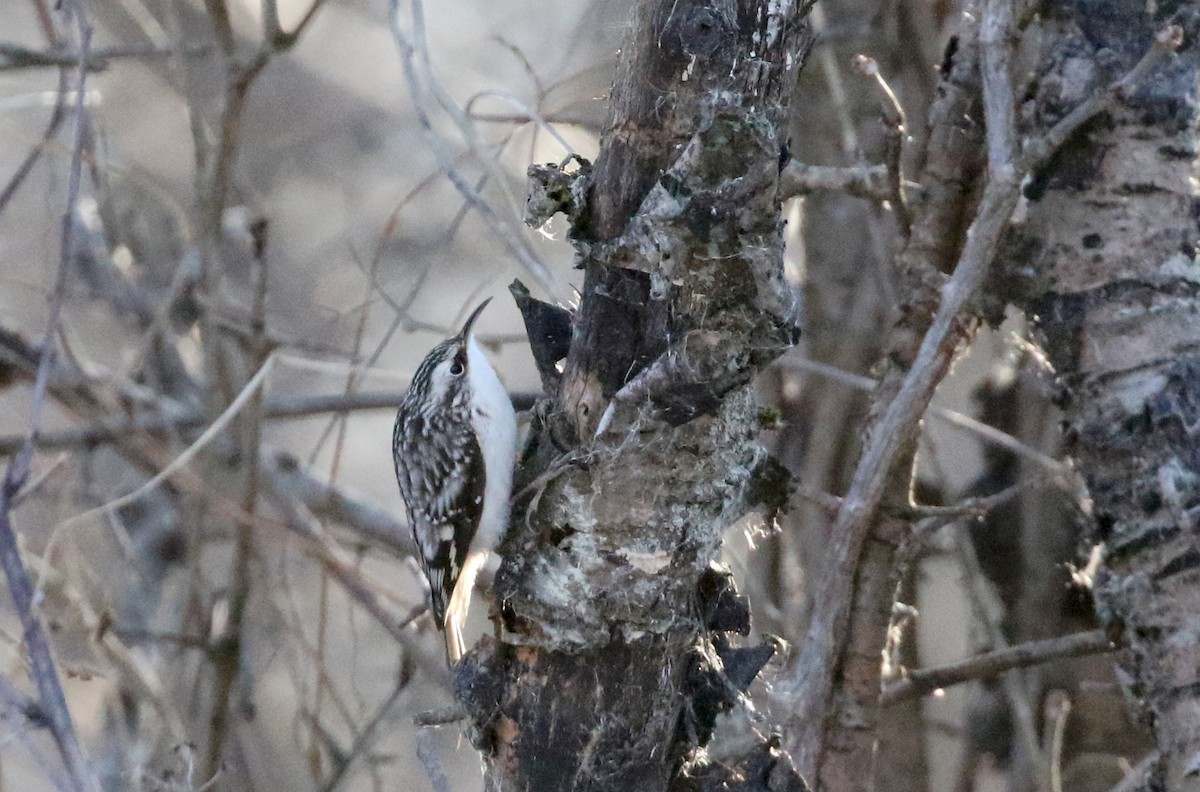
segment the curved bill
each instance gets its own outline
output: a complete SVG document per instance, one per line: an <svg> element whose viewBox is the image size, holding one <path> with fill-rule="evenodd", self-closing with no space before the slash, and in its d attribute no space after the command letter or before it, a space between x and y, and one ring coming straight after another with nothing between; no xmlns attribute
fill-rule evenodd
<svg viewBox="0 0 1200 792"><path fill-rule="evenodd" d="M472 330L474 324L482 312L490 302L492 298L488 297L477 307L471 313L466 320L457 338L464 340L468 337Z"/></svg>

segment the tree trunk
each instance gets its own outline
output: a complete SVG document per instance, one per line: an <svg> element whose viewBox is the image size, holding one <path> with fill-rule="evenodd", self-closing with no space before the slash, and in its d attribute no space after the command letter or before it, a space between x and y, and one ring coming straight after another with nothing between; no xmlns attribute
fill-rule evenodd
<svg viewBox="0 0 1200 792"><path fill-rule="evenodd" d="M1078 134L1028 189L1029 219L1010 234L1006 264L996 278L1037 321L1050 359L1061 380L1068 443L1089 485L1095 519L1092 540L1104 545L1104 563L1094 589L1099 615L1130 647L1120 655L1131 697L1141 702L1161 754L1156 780L1170 790L1184 789L1186 777L1195 775L1200 739L1200 553L1196 546L1197 504L1200 500L1200 269L1197 265L1197 98L1196 12L1192 8L1173 21L1184 26L1184 51L1171 62L1157 69L1113 111ZM1051 123L1089 92L1132 67L1175 8L1121 0L1104 0L1086 5L1055 3L1048 21L1039 93L1032 105L1040 124Z"/></svg>
<svg viewBox="0 0 1200 792"><path fill-rule="evenodd" d="M612 117L597 163L571 175L567 194L543 186L544 209L567 211L586 284L556 398L541 414L520 477L527 481L541 475L535 496L518 502L493 591L504 636L472 653L458 673L457 693L474 720L474 738L486 757L489 790L633 790L700 789L734 781L734 769L689 762L711 734L716 713L733 706L771 652L760 647L733 648L724 633L747 631L749 614L723 574L710 568L727 527L746 513L769 480L750 379L793 341L795 302L783 279L778 179L788 151L782 135L790 90L809 43L803 5L775 0L709 3L649 0L639 5L618 66ZM803 783L773 746L762 743L738 763L738 782L759 789L800 789ZM611 401L611 421L600 439L591 439ZM567 177L542 168L545 179Z"/></svg>

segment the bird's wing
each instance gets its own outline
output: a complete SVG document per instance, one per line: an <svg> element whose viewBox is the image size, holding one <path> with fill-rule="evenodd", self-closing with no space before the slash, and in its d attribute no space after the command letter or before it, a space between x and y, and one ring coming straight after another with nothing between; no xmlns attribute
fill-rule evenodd
<svg viewBox="0 0 1200 792"><path fill-rule="evenodd" d="M439 629L443 624L447 601L455 586L477 529L482 511L486 477L481 449L468 424L455 431L414 426L407 432L399 433L395 451L396 472L402 495L406 503L413 533L431 589L431 598ZM421 435L423 429L428 429L417 443L408 440Z"/></svg>

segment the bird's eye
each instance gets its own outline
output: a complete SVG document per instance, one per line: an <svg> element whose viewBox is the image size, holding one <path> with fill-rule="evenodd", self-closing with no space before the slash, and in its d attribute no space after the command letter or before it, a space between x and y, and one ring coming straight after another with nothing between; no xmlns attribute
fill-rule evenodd
<svg viewBox="0 0 1200 792"><path fill-rule="evenodd" d="M462 362L458 360L454 360L449 370L451 375L456 376L462 376L464 369Z"/></svg>

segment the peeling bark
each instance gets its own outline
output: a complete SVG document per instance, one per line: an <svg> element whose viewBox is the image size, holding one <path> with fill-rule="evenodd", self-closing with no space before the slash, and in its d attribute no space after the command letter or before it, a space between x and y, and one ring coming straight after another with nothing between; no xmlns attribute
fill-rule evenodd
<svg viewBox="0 0 1200 792"><path fill-rule="evenodd" d="M733 765L705 764L700 753L716 713L733 705L771 651L733 646L725 631L747 632L749 625L712 619L705 592L724 530L752 507L767 469L750 379L793 342L795 309L783 279L778 184L787 149L780 133L794 76L809 45L803 3L651 0L640 4L618 68L611 123L585 189L540 190L534 218L561 192L585 278L583 297L555 401L543 410L520 479L542 479L538 493L517 505L493 591L503 635L472 653L458 672L457 694L474 721L473 738L486 757L489 790L601 790L802 789L803 783L775 744L766 741ZM619 402L601 439L591 440L611 399L644 370L647 397Z"/></svg>

